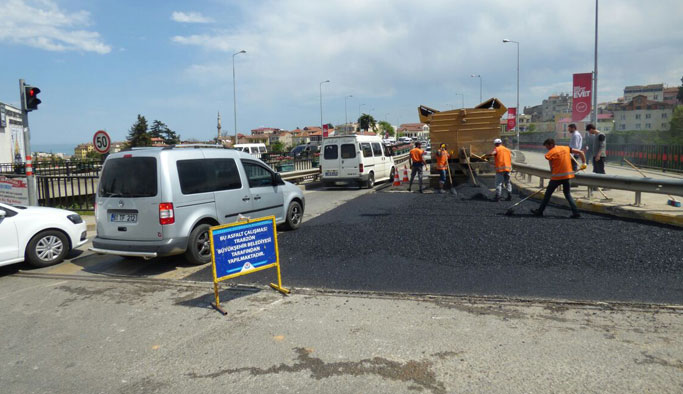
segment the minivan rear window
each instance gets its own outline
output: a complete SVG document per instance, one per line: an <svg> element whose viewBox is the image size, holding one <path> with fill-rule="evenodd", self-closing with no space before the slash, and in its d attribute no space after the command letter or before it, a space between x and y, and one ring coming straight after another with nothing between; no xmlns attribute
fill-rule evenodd
<svg viewBox="0 0 683 394"><path fill-rule="evenodd" d="M241 188L241 179L234 159L193 159L191 160L178 160L176 165L182 193L186 195Z"/></svg>
<svg viewBox="0 0 683 394"><path fill-rule="evenodd" d="M341 157L342 159L346 159L355 158L356 156L356 145L354 144L342 144L341 147Z"/></svg>
<svg viewBox="0 0 683 394"><path fill-rule="evenodd" d="M330 145L325 145L324 150L324 159L327 160L334 160L338 158L338 145L334 144Z"/></svg>
<svg viewBox="0 0 683 394"><path fill-rule="evenodd" d="M129 157L127 158L117 158L108 160L105 165L99 183L98 192L101 197L151 197L157 195L157 160L153 157Z"/></svg>

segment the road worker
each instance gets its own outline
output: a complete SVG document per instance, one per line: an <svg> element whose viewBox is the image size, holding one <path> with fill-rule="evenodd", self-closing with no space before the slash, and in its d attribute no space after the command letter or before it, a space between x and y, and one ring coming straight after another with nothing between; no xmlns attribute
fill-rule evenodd
<svg viewBox="0 0 683 394"><path fill-rule="evenodd" d="M446 144L441 144L440 149L436 153L436 168L439 174L439 186L438 193L443 193L447 173L449 164L450 154L448 153Z"/></svg>
<svg viewBox="0 0 683 394"><path fill-rule="evenodd" d="M511 152L502 143L502 139L494 139L494 150L491 152L485 155L485 157L493 157L495 170L496 172L495 177L496 195L493 201L500 201L502 198L502 189L504 185L507 192L507 201L512 201L512 187L510 177L510 173L512 169L511 158Z"/></svg>
<svg viewBox="0 0 683 394"><path fill-rule="evenodd" d="M575 173L572 169L572 160L571 155L576 153L580 157L582 164L579 170L584 170L586 167L586 158L583 151L565 146L556 146L553 138L548 138L543 144L548 151L545 157L549 162L551 173L551 179L546 190L544 198L539 208L530 210L534 216L543 216L543 212L556 188L561 185L565 197L569 204L572 211L570 218L579 218L580 216L578 209L571 195L570 188L570 179L575 178Z"/></svg>
<svg viewBox="0 0 683 394"><path fill-rule="evenodd" d="M413 181L417 173L418 176L419 188L419 193L423 193L422 180L423 167L425 166L425 162L423 156L425 152L421 147L421 142L415 142L415 148L410 150L411 174L408 191L411 191Z"/></svg>

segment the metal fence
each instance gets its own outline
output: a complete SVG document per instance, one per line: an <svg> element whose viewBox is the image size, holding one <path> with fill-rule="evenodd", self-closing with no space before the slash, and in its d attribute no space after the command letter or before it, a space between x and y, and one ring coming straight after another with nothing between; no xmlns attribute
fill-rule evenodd
<svg viewBox="0 0 683 394"><path fill-rule="evenodd" d="M86 159L84 160L38 160L32 164L34 174L39 175L60 175L64 176L79 175L89 175L98 176L102 166L103 160L97 159ZM0 163L0 175L21 174L25 174L25 163Z"/></svg>

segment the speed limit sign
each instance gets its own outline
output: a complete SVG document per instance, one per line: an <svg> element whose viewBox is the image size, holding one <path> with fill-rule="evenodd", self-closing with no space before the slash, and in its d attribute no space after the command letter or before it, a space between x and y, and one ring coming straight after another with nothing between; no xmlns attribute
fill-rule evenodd
<svg viewBox="0 0 683 394"><path fill-rule="evenodd" d="M97 153L104 154L108 153L110 149L111 145L111 140L108 134L104 130L99 130L94 134L93 141L94 148Z"/></svg>

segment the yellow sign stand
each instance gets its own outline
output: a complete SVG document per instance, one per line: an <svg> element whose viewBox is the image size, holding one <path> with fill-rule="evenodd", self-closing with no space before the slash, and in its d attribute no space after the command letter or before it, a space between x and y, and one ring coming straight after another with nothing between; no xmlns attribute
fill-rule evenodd
<svg viewBox="0 0 683 394"><path fill-rule="evenodd" d="M211 227L209 230L215 301L211 305L221 313L227 315L226 311L221 308L218 287L219 282L229 279L276 267L278 284L270 283L270 287L286 295L290 293L289 289L282 287L275 216L256 219L251 219L224 225Z"/></svg>

